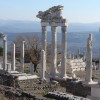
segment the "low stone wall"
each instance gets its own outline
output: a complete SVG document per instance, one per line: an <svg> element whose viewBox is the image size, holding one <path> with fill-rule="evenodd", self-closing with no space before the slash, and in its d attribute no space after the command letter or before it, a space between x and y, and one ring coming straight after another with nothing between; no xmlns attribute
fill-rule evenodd
<svg viewBox="0 0 100 100"><path fill-rule="evenodd" d="M82 82L76 82L68 80L66 82L66 92L69 92L75 95L76 95L80 96L85 97L89 95L91 95L91 87L86 85L83 85Z"/></svg>
<svg viewBox="0 0 100 100"><path fill-rule="evenodd" d="M35 79L21 80L22 81L17 80L17 77L14 77L10 75L8 75L5 73L1 73L0 76L0 85L3 85L1 86L0 87L0 91L1 91L5 92L3 93L8 99L9 100L47 100L46 97L43 96L48 93L50 91L54 91L58 88L58 84L57 84L53 82L48 82L44 80L40 80L39 78ZM47 99L50 100L52 99Z"/></svg>
<svg viewBox="0 0 100 100"><path fill-rule="evenodd" d="M59 82L59 83L62 87L66 88L66 92L71 93L74 95L85 97L88 97L86 96L91 95L91 87L89 85L85 85L81 83L83 82L72 79L62 80L56 79L52 79L50 80L55 80Z"/></svg>

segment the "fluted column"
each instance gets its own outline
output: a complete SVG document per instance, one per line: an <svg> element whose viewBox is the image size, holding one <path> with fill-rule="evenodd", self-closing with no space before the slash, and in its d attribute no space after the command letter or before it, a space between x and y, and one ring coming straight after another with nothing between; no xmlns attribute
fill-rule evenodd
<svg viewBox="0 0 100 100"><path fill-rule="evenodd" d="M51 56L51 65L52 63L51 68L51 75L54 76L55 76L55 75L57 72L57 26L51 26L52 36L52 46L51 50L52 48L51 54L52 58Z"/></svg>
<svg viewBox="0 0 100 100"><path fill-rule="evenodd" d="M92 81L92 34L89 34L89 38L87 40L87 48L86 61L86 74L85 79L86 83L91 83Z"/></svg>
<svg viewBox="0 0 100 100"><path fill-rule="evenodd" d="M3 39L3 70L7 70L7 36L4 36Z"/></svg>
<svg viewBox="0 0 100 100"><path fill-rule="evenodd" d="M46 52L47 43L46 38L47 30L47 26L42 25L42 50L44 50L45 52L45 56L46 56ZM45 61L45 65L46 67L46 63ZM46 72L46 68L45 66L45 70ZM46 57L45 58L46 61Z"/></svg>
<svg viewBox="0 0 100 100"><path fill-rule="evenodd" d="M23 72L24 72L24 45L25 41L22 41L21 50L20 54L21 52L20 56L21 54L21 65L20 68L21 66L20 71Z"/></svg>
<svg viewBox="0 0 100 100"><path fill-rule="evenodd" d="M16 68L15 67L15 43L12 43L12 69L14 72Z"/></svg>
<svg viewBox="0 0 100 100"><path fill-rule="evenodd" d="M66 60L67 50L66 46L67 48L66 38L67 32L66 34L67 29L66 31L66 26L62 26L61 30L62 28L62 51L61 55L62 53L61 62L61 78L65 78L66 76Z"/></svg>
<svg viewBox="0 0 100 100"><path fill-rule="evenodd" d="M45 51L43 49L41 52L41 64L40 73L40 77L41 79L45 79L45 73L46 61Z"/></svg>

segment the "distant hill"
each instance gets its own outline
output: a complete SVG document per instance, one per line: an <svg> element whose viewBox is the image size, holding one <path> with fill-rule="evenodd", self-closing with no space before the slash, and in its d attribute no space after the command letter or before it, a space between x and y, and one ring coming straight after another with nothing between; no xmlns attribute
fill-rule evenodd
<svg viewBox="0 0 100 100"><path fill-rule="evenodd" d="M73 52L77 52L77 49L80 48L81 48L81 51L85 51L86 47L87 38L89 33L92 33L93 35L93 50L94 48L93 53L94 51L97 56L98 56L98 49L100 45L100 32L98 32L99 30L100 23L90 23L86 24L80 23L69 23L68 28L67 39L68 49ZM7 34L8 40L8 42L10 42L14 40L19 34L29 35L35 33L39 35L41 38L41 24L40 22L32 21L23 21L7 20L0 20L0 32L5 32L3 33ZM51 43L51 39L50 26L48 29L47 37L47 41L50 43ZM60 44L61 42L61 35L60 26L58 29L58 35L57 33L58 38L59 39L57 39Z"/></svg>
<svg viewBox="0 0 100 100"><path fill-rule="evenodd" d="M9 33L7 32L15 33L28 32L33 32L39 30L40 31L41 30L40 27L41 29L40 24L39 22L31 21L24 21L10 20L0 20L0 32L5 32Z"/></svg>
<svg viewBox="0 0 100 100"><path fill-rule="evenodd" d="M0 32L9 32L14 33L29 32L41 32L41 23L40 22L32 21L27 21L13 20L0 20ZM68 28L68 32L84 32L89 31L87 32L98 31L99 29L100 23L84 23L86 24L82 23L69 23ZM50 31L50 27L49 26L48 31ZM57 30L60 31L60 29Z"/></svg>

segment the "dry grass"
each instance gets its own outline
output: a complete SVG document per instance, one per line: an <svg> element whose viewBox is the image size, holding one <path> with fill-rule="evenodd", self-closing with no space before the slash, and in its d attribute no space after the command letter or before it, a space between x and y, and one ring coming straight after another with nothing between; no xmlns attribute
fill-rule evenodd
<svg viewBox="0 0 100 100"><path fill-rule="evenodd" d="M0 100L8 100L4 95L0 93Z"/></svg>

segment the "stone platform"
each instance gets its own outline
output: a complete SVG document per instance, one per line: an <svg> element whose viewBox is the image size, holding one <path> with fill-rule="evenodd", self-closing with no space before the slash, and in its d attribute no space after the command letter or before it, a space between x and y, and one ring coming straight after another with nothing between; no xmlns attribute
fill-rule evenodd
<svg viewBox="0 0 100 100"><path fill-rule="evenodd" d="M13 76L16 76L18 80L22 80L33 79L40 78L36 75L34 75L23 73L16 71L9 71L8 73Z"/></svg>
<svg viewBox="0 0 100 100"><path fill-rule="evenodd" d="M14 78L15 76L17 79L18 80L24 80L33 79L40 78L36 75L33 75L20 72L16 71L6 71L0 70L0 73L5 75L10 76Z"/></svg>

